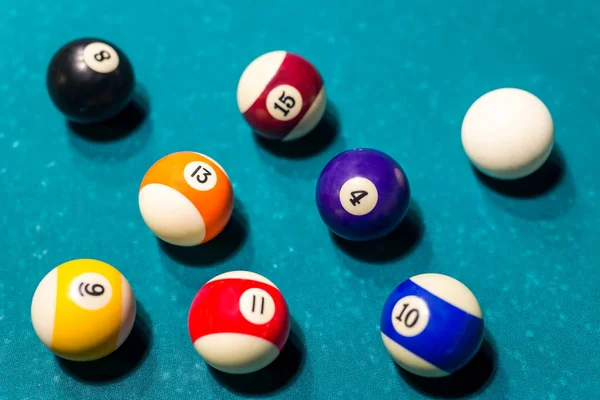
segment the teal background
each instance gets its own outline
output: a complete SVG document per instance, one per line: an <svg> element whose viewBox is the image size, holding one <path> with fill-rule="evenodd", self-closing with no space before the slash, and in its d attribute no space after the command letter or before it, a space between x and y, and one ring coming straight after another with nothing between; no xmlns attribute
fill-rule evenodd
<svg viewBox="0 0 600 400"><path fill-rule="evenodd" d="M600 7L595 0L377 1L139 1L0 0L0 240L0 399L227 399L231 398L364 399L480 398L485 399L589 399L597 397L600 383L598 295L600 246L599 113ZM486 342L472 364L454 378L437 381L414 379L399 371L386 353L379 334L380 311L387 296L402 280L425 271L450 274L468 285L479 299L486 318ZM60 262L83 257L97 258L118 267L130 281L139 303L139 316L132 336L116 354L99 362L81 365L60 361L43 347L32 329L29 310L32 294L42 277ZM254 376L231 377L209 371L191 345L187 331L187 310L198 288L211 277L232 269L249 269L269 277L285 294L294 319L291 343L271 368ZM184 251L160 244L142 222L137 203L138 186L148 166L165 154L180 150L196 150L218 159L231 177L237 198L236 213L229 227L211 244ZM379 242L352 246L331 237L320 220L314 201L317 176L328 160L344 149L362 146L384 150L399 161L408 175L413 195L412 211L400 231ZM471 103L486 91L511 85L532 91L547 104L555 120L557 146L550 162L537 174L525 181L501 184L475 174L461 148L460 122ZM309 139L280 147L255 140L236 109L235 90L241 72L254 57L273 49L287 49L309 58L323 74L331 104L326 122ZM104 126L84 129L67 124L51 104L45 88L46 67L55 50L68 41L83 36L97 36L117 43L128 55L134 65L146 114L134 107Z"/></svg>

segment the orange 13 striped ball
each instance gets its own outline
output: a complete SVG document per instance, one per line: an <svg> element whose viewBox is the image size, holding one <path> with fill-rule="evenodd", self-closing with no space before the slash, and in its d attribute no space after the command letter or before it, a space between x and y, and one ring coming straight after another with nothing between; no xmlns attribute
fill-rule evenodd
<svg viewBox="0 0 600 400"><path fill-rule="evenodd" d="M263 137L276 140L289 141L303 137L312 131L322 118L326 107L326 93L322 77L314 65L301 56L285 51L273 51L260 56L250 63L243 72L238 83L237 92L237 99L238 107L243 116L254 132Z"/></svg>
<svg viewBox="0 0 600 400"><path fill-rule="evenodd" d="M38 285L33 297L31 307L31 318L34 329L41 342L58 356L74 361L92 361L106 356L119 348L129 335L133 327L136 314L136 304L133 292L127 280L115 267L101 261L90 259L79 259L63 263L49 272Z"/></svg>
<svg viewBox="0 0 600 400"><path fill-rule="evenodd" d="M186 151L173 153L162 158L150 167L143 179L139 193L139 206L142 217L149 228L157 237L170 244L181 246L193 246L208 242L216 236L225 228L232 214L234 201L233 188L225 171L214 159L199 153Z"/></svg>

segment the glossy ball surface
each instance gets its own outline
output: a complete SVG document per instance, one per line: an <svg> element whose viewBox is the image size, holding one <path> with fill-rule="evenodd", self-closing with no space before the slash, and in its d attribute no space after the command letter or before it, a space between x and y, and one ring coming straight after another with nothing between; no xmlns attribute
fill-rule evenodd
<svg viewBox="0 0 600 400"><path fill-rule="evenodd" d="M256 273L245 271L232 271L217 276L205 284L199 291L191 304L188 320L189 334L195 349L208 364L221 371L234 374L246 374L262 369L274 361L287 341L290 329L290 314L285 300L281 292L270 280Z"/></svg>
<svg viewBox="0 0 600 400"><path fill-rule="evenodd" d="M127 280L117 269L106 263L91 259L77 259L62 264L50 271L41 281L35 291L31 306L31 318L34 329L41 342L59 357L74 361L92 361L106 356L120 347L132 330L136 314L136 304L133 292Z"/></svg>
<svg viewBox="0 0 600 400"><path fill-rule="evenodd" d="M326 105L326 94L324 84L320 74L313 64L301 56L285 51L274 51L262 55L250 63L243 72L238 83L237 92L237 101L240 112L256 134L269 139L289 141L301 138L311 132L322 118Z"/></svg>
<svg viewBox="0 0 600 400"><path fill-rule="evenodd" d="M142 181L138 195L139 209L146 224L155 235L167 243L180 246L194 246L210 241L222 231L229 221L233 211L234 199L233 189L227 174L221 165L208 156L194 152L184 151L170 154L158 160L149 168Z"/></svg>
<svg viewBox="0 0 600 400"><path fill-rule="evenodd" d="M449 375L466 365L478 351L482 342L484 325L481 308L473 293L463 284L454 278L445 275L429 273L415 276L402 283L390 294L383 307L380 324L383 343L396 363L411 373L425 377L441 377Z"/></svg>
<svg viewBox="0 0 600 400"><path fill-rule="evenodd" d="M133 67L125 54L115 45L103 40L91 38L83 38L68 43L58 50L51 60L47 71L46 84L51 100L59 111L69 120L80 123L97 123L108 119L118 114L131 101L135 87L135 79Z"/></svg>
<svg viewBox="0 0 600 400"><path fill-rule="evenodd" d="M524 90L513 88L502 88L486 93L474 102L465 115L462 126L462 143L466 154L474 166L483 173L497 179L511 180L522 178L538 170L550 156L554 143L554 126L552 117L547 107L538 97Z"/></svg>
<svg viewBox="0 0 600 400"><path fill-rule="evenodd" d="M359 241L376 239L387 235L398 226L407 213L410 203L410 189L407 177L400 165L388 155L380 151L371 149L354 149L343 152L332 159L324 168L317 182L316 195L317 208L323 220L332 232L345 239Z"/></svg>

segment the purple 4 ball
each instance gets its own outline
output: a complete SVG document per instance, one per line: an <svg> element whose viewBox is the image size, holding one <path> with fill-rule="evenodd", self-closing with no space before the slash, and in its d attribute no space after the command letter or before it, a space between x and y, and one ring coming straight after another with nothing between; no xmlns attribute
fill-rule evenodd
<svg viewBox="0 0 600 400"><path fill-rule="evenodd" d="M393 231L407 214L410 203L410 188L405 172L395 160L381 151L360 148L343 152L332 159L325 167L318 180L316 194L317 206L321 217L330 230L339 236L348 240L359 241L371 240L383 237Z"/></svg>

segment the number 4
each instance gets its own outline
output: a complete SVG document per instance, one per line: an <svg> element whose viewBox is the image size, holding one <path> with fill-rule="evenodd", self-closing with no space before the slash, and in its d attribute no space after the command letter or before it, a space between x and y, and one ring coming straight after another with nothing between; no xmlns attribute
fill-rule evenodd
<svg viewBox="0 0 600 400"><path fill-rule="evenodd" d="M349 194L353 197L349 200L352 205L355 206L360 204L360 200L367 196L368 192L363 190L359 190L357 191L353 191Z"/></svg>

